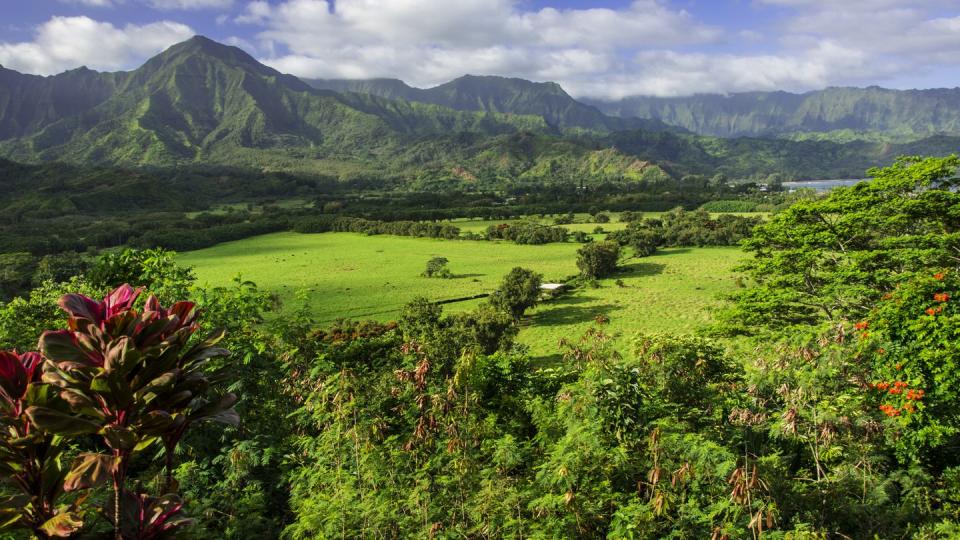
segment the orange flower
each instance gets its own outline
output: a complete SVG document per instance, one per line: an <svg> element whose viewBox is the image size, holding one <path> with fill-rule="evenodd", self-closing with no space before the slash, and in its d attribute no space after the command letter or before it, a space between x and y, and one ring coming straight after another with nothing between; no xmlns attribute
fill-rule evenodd
<svg viewBox="0 0 960 540"><path fill-rule="evenodd" d="M937 314L937 310L933 308L929 308L925 310L926 313L931 316L935 316Z"/></svg>
<svg viewBox="0 0 960 540"><path fill-rule="evenodd" d="M943 272L938 272L933 275L934 279L939 280L943 280L945 276L945 273Z"/></svg>
<svg viewBox="0 0 960 540"><path fill-rule="evenodd" d="M855 329L858 330L862 330L866 329L869 325L869 321L862 321L855 324Z"/></svg>
<svg viewBox="0 0 960 540"><path fill-rule="evenodd" d="M869 332L863 332L861 335L861 339L867 339L869 336L870 335Z"/></svg>
<svg viewBox="0 0 960 540"><path fill-rule="evenodd" d="M886 415L891 417L899 415L899 411L894 407L888 404L885 404L878 407Z"/></svg>
<svg viewBox="0 0 960 540"><path fill-rule="evenodd" d="M903 367L902 364L897 363L895 367L898 370L902 370Z"/></svg>
<svg viewBox="0 0 960 540"><path fill-rule="evenodd" d="M881 347L882 348L878 348L877 353L879 355L884 355L886 351L885 350L885 349Z"/></svg>
<svg viewBox="0 0 960 540"><path fill-rule="evenodd" d="M934 300L937 302L941 302L941 303L949 301L950 295L946 293L939 293L934 295Z"/></svg>

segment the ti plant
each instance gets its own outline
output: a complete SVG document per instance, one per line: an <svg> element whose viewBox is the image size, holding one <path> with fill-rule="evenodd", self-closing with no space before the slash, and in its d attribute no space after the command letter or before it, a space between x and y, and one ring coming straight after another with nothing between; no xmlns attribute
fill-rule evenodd
<svg viewBox="0 0 960 540"><path fill-rule="evenodd" d="M119 528L122 538L142 540L158 540L173 538L176 530L190 524L192 520L184 516L182 511L183 503L178 496L170 493L156 498L146 494L124 490L123 495L123 510L119 516Z"/></svg>
<svg viewBox="0 0 960 540"><path fill-rule="evenodd" d="M67 481L68 490L91 487L110 478L114 492L113 508L108 511L117 538L152 538L157 536L140 534L129 536L128 531L144 531L151 528L145 522L137 526L122 526L129 521L125 484L133 458L155 443L162 444L166 455L167 478L165 492L172 488L171 471L175 448L190 426L198 421L209 420L236 425L240 419L232 407L238 398L233 394L209 396L212 386L223 378L224 370L212 371L211 361L230 353L217 345L224 333L218 332L194 343L191 339L199 329L196 306L190 302L178 302L165 310L152 295L139 310L134 307L141 291L124 284L101 301L74 294L64 296L59 304L69 315L67 330L46 332L40 339L40 350L45 360L42 380L59 391L60 398L69 404L68 412L44 405L28 406L26 413L37 427L54 435L99 434L109 452L82 454ZM157 518L143 510L136 514L147 520ZM186 521L177 518L166 525L178 526ZM140 507L159 508L140 500Z"/></svg>
<svg viewBox="0 0 960 540"><path fill-rule="evenodd" d="M0 351L0 426L4 432L0 440L0 469L5 487L0 502L0 530L11 528L29 529L37 538L61 537L68 536L77 531L83 524L80 506L84 498L76 497L68 504L60 503L70 471L62 465L62 457L68 441L61 435L53 435L37 429L28 418L26 410L38 406L65 414L69 410L67 404L59 399L49 386L40 382L42 358L37 352L20 353ZM70 431L70 426L64 426L64 432Z"/></svg>

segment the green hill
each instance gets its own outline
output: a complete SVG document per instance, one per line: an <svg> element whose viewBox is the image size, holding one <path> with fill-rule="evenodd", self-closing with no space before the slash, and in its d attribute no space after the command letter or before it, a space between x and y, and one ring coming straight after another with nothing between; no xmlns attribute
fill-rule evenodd
<svg viewBox="0 0 960 540"><path fill-rule="evenodd" d="M870 87L866 88L832 88L800 94L781 92L753 92L724 95L709 94L670 98L640 96L614 101L586 100L608 114L659 120L671 125L681 127L698 134L725 137L749 136L782 137L800 139L828 139L842 142L856 139L905 142L943 134L960 136L960 89L897 90Z"/></svg>
<svg viewBox="0 0 960 540"><path fill-rule="evenodd" d="M132 72L98 73L82 68L51 77L35 77L0 68L0 156L24 163L63 162L81 166L176 167L187 165L222 165L265 173L286 172L317 174L337 178L401 178L432 186L439 181L478 182L491 187L514 181L580 182L589 181L658 181L669 175L724 173L734 178L779 173L788 178L828 178L860 175L868 167L889 162L898 152L948 154L960 148L954 136L932 136L906 144L855 140L845 144L830 141L700 136L681 129L666 129L661 121L614 118L573 99L556 84L504 78L467 76L428 90L415 89L395 80L305 82L261 64L244 51L199 36L169 48Z"/></svg>
<svg viewBox="0 0 960 540"><path fill-rule="evenodd" d="M397 79L375 79L355 80L333 79L305 79L307 83L316 88L336 91L369 94L387 98L433 104L461 111L483 111L540 116L548 125L564 130L584 130L594 132L608 132L627 129L676 130L659 121L607 116L597 109L572 98L555 82L538 83L516 78L466 75L447 83L428 89L414 88Z"/></svg>
<svg viewBox="0 0 960 540"><path fill-rule="evenodd" d="M415 136L460 132L475 132L494 135L522 130L551 130L539 117L497 114L467 113L430 105L384 99L368 95L346 95L313 89L292 75L284 75L260 63L242 51L198 36L155 56L137 70L114 78L120 82L111 96L92 107L44 123L34 122L34 132L0 144L0 153L19 161L56 160L83 163L171 165L177 163L204 161L257 164L268 151L297 149L303 158L367 159Z"/></svg>
<svg viewBox="0 0 960 540"><path fill-rule="evenodd" d="M36 132L57 121L86 111L100 104L113 95L124 78L124 74L99 73L85 68L79 68L49 77L23 74L0 66L0 140L23 136Z"/></svg>

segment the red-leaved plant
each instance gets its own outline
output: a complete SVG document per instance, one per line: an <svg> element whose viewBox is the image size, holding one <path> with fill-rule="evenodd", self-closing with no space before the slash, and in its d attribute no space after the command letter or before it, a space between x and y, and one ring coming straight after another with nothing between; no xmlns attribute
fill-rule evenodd
<svg viewBox="0 0 960 540"><path fill-rule="evenodd" d="M100 301L72 294L63 297L59 304L69 315L67 330L46 332L40 339L39 347L44 359L42 380L56 390L68 406L66 410L43 403L28 406L25 411L33 424L48 433L65 437L87 433L100 435L109 452L83 454L65 479L64 486L67 491L86 489L111 479L114 494L111 516L117 538L154 538L129 531L147 531L144 527L123 527L124 486L133 457L155 443L161 443L165 449L167 474L165 492L172 488L171 470L175 448L189 427L197 421L210 420L236 425L240 419L232 407L238 398L230 393L214 397L208 396L212 386L223 378L224 370L211 371L210 361L230 353L217 345L224 333L216 332L194 344L192 338L199 329L195 304L181 301L164 309L155 297L148 297L141 310L134 307L142 291L123 284ZM179 519L169 524L186 523Z"/></svg>
<svg viewBox="0 0 960 540"><path fill-rule="evenodd" d="M40 383L42 357L36 352L22 353L0 351L0 425L4 433L0 440L0 471L9 490L0 500L0 529L21 528L30 530L35 537L43 538L69 536L82 526L82 514L79 507L84 497L75 498L68 504L60 504L69 470L64 467L61 459L67 443L65 437L48 434L34 427L26 414L27 408L41 404L51 410L68 411L67 407L48 386Z"/></svg>

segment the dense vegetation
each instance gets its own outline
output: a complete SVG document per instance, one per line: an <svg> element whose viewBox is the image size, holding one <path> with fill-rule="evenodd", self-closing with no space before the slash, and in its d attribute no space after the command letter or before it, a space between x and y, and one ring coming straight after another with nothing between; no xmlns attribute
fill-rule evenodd
<svg viewBox="0 0 960 540"><path fill-rule="evenodd" d="M609 116L570 97L555 84L490 77L466 77L427 91L374 82L313 84L338 90L322 90L257 62L245 52L198 36L169 48L134 71L108 74L77 70L46 78L0 70L0 156L22 162L58 161L87 166L164 167L189 165L227 165L269 173L281 171L349 179L358 175L400 179L421 185L478 184L500 188L512 182L656 182L691 174L723 174L736 180L780 175L790 179L851 177L904 153L945 154L958 148L956 121L956 97L948 91L912 98L870 90L866 97L825 99L826 104L800 107L793 115L809 125L799 127L819 131L809 140L748 138L726 139L695 134L657 120ZM748 101L749 114L731 113L739 122L728 122L723 114L702 121L725 126L747 121L747 133L756 121L761 124L780 109ZM830 130L861 127L880 131L875 137L833 137ZM861 110L887 109L883 119L867 125ZM691 115L681 111L667 121L686 124ZM898 103L915 99L923 102L915 108ZM917 133L916 137L896 137L901 133ZM944 124L934 124L931 110ZM824 118L809 112L824 109ZM894 117L890 110L906 111Z"/></svg>
<svg viewBox="0 0 960 540"><path fill-rule="evenodd" d="M813 138L842 141L862 139L911 141L942 134L960 135L960 89L895 90L876 87L862 88L840 88L836 87L799 94L780 92L747 92L728 95L710 94L668 98L645 96L628 97L617 101L587 100L608 114L657 120L703 135L727 137L744 136L773 136L795 138Z"/></svg>
<svg viewBox="0 0 960 540"><path fill-rule="evenodd" d="M798 201L764 223L715 218L700 212L672 212L653 221L629 214L625 237L583 244L580 267L586 277L616 271L626 260L614 253L655 232L668 245L748 238L744 287L707 335L633 335L628 351L615 348L603 317L583 336L562 339L558 362L536 364L514 338L527 313L540 299L540 274L520 267L509 272L490 297L471 310L450 314L424 298L410 303L392 323L344 321L318 329L297 306L281 306L246 281L222 288L203 288L164 251L128 251L101 257L70 278L51 278L0 308L0 348L30 352L45 329L38 353L2 354L3 456L9 481L4 514L8 526L77 537L119 530L121 537L216 537L723 538L949 538L960 533L960 479L956 332L960 319L953 307L960 283L955 257L958 158L905 158L873 172L873 182ZM46 455L55 463L54 491L32 492L26 477ZM131 528L114 518L141 507L156 520ZM202 413L229 422L179 430ZM158 298L139 297L122 283L145 287ZM60 458L30 449L56 443ZM161 308L187 296L197 303Z"/></svg>
<svg viewBox="0 0 960 540"><path fill-rule="evenodd" d="M80 69L44 79L0 68L0 154L17 161L0 160L0 529L5 538L643 538L954 538L960 536L960 361L959 336L960 159L907 157L868 172L873 180L826 194L781 191L785 179L854 176L899 154L949 154L957 150L957 93L833 89L820 93L630 100L610 109L654 119L615 118L573 99L556 84L471 76L423 91L396 81L302 81L264 66L241 50L198 37L172 47L134 71L106 74ZM707 291L729 293L708 325L704 319L714 300ZM262 275L270 288L260 289L237 273ZM721 138L703 135L775 135L781 138ZM218 246L180 257L168 249L189 250ZM195 274L182 260L207 264ZM726 271L742 259L737 278Z"/></svg>

